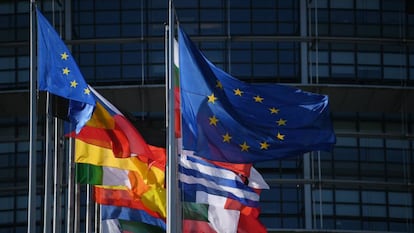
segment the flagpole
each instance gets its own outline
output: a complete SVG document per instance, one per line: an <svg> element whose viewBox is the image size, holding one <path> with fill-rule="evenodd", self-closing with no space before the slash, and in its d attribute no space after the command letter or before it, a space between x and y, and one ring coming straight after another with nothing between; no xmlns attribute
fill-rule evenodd
<svg viewBox="0 0 414 233"><path fill-rule="evenodd" d="M176 233L181 232L180 224L181 220L180 216L181 208L178 197L179 189L178 190L177 167L177 154L174 127L174 103L175 99L174 92L174 71L173 67L174 49L174 31L175 29L174 24L175 14L173 6L173 0L169 0L169 5L168 36L168 59L167 63L168 67L167 84L167 110L167 143L167 171L166 175L167 179L166 183L167 187L167 233Z"/></svg>
<svg viewBox="0 0 414 233"><path fill-rule="evenodd" d="M36 175L37 157L37 149L36 145L37 141L37 116L36 118L37 110L37 90L36 86L37 82L37 75L35 67L36 65L36 33L35 4L35 0L30 0L30 108L29 106L30 112L30 135L29 144L30 142L29 159L29 181L28 204L28 224L27 233L36 232L36 190L37 186L36 181L37 173Z"/></svg>
<svg viewBox="0 0 414 233"><path fill-rule="evenodd" d="M44 183L45 181L44 188L44 218L43 233L51 233L51 222L52 218L50 213L53 212L52 201L52 183L53 177L52 179L53 159L53 155L51 143L52 139L51 127L53 123L52 118L52 108L51 104L52 100L51 101L52 96L48 91L46 94L46 112L45 147L45 166Z"/></svg>
<svg viewBox="0 0 414 233"><path fill-rule="evenodd" d="M91 190L92 188L90 184L87 184L86 187L86 209L85 226L85 233L92 233L92 204L91 200L92 196L91 194L92 190Z"/></svg>
<svg viewBox="0 0 414 233"><path fill-rule="evenodd" d="M54 198L53 203L54 201L53 222L53 233L61 233L62 217L62 210L61 206L62 200L61 195L62 197L62 177L63 159L61 156L62 152L60 142L60 137L61 129L59 120L56 117L54 120L55 125L54 126L54 149L55 147L54 156Z"/></svg>

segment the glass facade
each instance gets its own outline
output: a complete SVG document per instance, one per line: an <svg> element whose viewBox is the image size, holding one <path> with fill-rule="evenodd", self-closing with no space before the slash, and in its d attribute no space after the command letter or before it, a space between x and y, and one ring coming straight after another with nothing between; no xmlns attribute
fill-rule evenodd
<svg viewBox="0 0 414 233"><path fill-rule="evenodd" d="M248 82L264 82L283 83L330 94L333 123L337 134L337 144L332 152L315 152L296 158L255 164L272 188L262 192L261 219L270 232L298 231L413 232L414 228L414 110L414 4L407 0L291 0L263 0L259 1L237 0L175 0L175 6L180 24L212 62L235 76ZM152 109L148 105L164 108L164 97L156 99L154 91L165 83L165 24L167 20L167 0L146 1L142 0L44 0L36 3L70 47L87 82L97 88L122 92L140 91L138 97L125 99L114 96L110 100L128 114L133 122L143 133L148 142L165 143L162 139L165 133L163 113ZM0 103L4 110L0 114L0 233L26 231L27 223L29 128L26 96L29 85L29 21L30 0L5 0L0 2ZM45 138L44 112L39 114L37 157L38 166L37 221L39 232L43 224L43 202Z"/></svg>

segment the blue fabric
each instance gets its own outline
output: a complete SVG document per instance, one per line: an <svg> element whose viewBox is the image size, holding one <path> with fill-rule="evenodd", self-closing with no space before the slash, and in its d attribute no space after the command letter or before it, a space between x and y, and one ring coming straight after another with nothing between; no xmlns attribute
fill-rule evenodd
<svg viewBox="0 0 414 233"><path fill-rule="evenodd" d="M196 155L212 160L236 163L250 163L301 155L306 152L321 150L331 150L336 141L330 118L328 96L305 92L299 89L284 85L272 84L251 84L240 81L215 66L198 50L184 31L179 29L179 42L180 76L183 149L194 151ZM224 142L224 137L227 133L231 138L228 142ZM242 150L242 145L246 145L248 149ZM216 125L210 123L212 118ZM215 100L209 102L209 97Z"/></svg>
<svg viewBox="0 0 414 233"><path fill-rule="evenodd" d="M95 99L90 90L69 50L54 29L46 19L37 8L38 50L38 86L39 90L43 90L70 100L69 115L69 119L73 119L72 123L76 124L76 131L79 132L81 128L91 116L95 105Z"/></svg>
<svg viewBox="0 0 414 233"><path fill-rule="evenodd" d="M244 205L253 207L257 207L259 202L259 196L254 189L250 187L237 178L237 174L229 170L220 167L203 160L192 157L184 157L186 158L181 158L179 167L180 179L179 185L184 195L184 201L196 202L195 197L197 191L203 191L207 193L229 198L238 201ZM225 178L223 174L233 174L233 176ZM190 178L184 180L181 176L183 174ZM238 190L239 193L233 193L229 188L233 190ZM188 164L183 164L183 160L187 160ZM199 178L205 182L197 182ZM206 166L201 168L196 165L201 165ZM188 182L188 179L192 180L193 182Z"/></svg>
<svg viewBox="0 0 414 233"><path fill-rule="evenodd" d="M113 219L118 219L137 222L141 222L155 226L160 227L165 230L166 229L166 225L163 219L156 218L150 215L144 211L125 207L121 207L108 205L101 205L101 210L102 220Z"/></svg>

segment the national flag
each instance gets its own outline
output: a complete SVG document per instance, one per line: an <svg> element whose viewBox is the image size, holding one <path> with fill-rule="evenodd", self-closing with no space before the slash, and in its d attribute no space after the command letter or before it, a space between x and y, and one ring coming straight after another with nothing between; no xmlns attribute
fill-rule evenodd
<svg viewBox="0 0 414 233"><path fill-rule="evenodd" d="M183 151L180 157L179 172L179 180L181 189L184 194L184 201L195 202L197 192L201 191L219 196L228 197L232 199L237 200L247 206L257 207L260 198L259 194L254 190L258 188L257 186L265 186L259 188L268 188L267 184L263 181L257 182L251 182L250 179L247 186L246 183L238 174L210 163L200 158L191 155L191 152Z"/></svg>
<svg viewBox="0 0 414 233"><path fill-rule="evenodd" d="M91 164L97 166L117 168L128 171L128 176L131 186L131 192L139 198L150 209L159 213L165 217L166 213L166 200L165 179L165 174L164 170L141 161L137 157L123 158L118 158L114 157L112 150L86 143L78 139L75 139L75 162L80 163ZM159 156L166 156L162 154Z"/></svg>
<svg viewBox="0 0 414 233"><path fill-rule="evenodd" d="M146 212L141 210L134 209L126 207L113 206L109 205L101 205L101 210L102 220L112 219L127 220L127 221L142 222L151 225L159 227L165 230L166 228L165 221L161 220L163 219L156 218L150 215Z"/></svg>
<svg viewBox="0 0 414 233"><path fill-rule="evenodd" d="M155 147L148 144L139 132L125 116L114 106L95 90L91 87L91 92L97 101L95 109L90 119L78 134L72 133L70 135L87 143L112 150L115 157L119 157L124 158L137 156L142 161L150 163L154 161L154 166L158 166L160 168L164 168L165 164L165 151L163 155L161 150L166 150L163 148Z"/></svg>
<svg viewBox="0 0 414 233"><path fill-rule="evenodd" d="M112 150L105 148L86 143L83 141L75 138L75 163L81 163L92 164L97 166L101 166L112 167L136 172L145 179L146 179L147 183L153 185L164 186L165 178L165 170L142 161L138 157L122 158L116 158L113 154Z"/></svg>
<svg viewBox="0 0 414 233"><path fill-rule="evenodd" d="M111 167L96 166L96 165L81 163L75 163L75 174L77 183L82 184L98 185L115 186L124 186L132 190L131 182L129 178L129 171L127 170Z"/></svg>
<svg viewBox="0 0 414 233"><path fill-rule="evenodd" d="M183 233L196 233L200 232L217 233L237 233L238 224L236 224L238 221L240 212L236 210L231 210L220 207L213 205L203 204L199 203L183 202Z"/></svg>
<svg viewBox="0 0 414 233"><path fill-rule="evenodd" d="M38 86L39 90L43 90L70 100L68 114L69 119L75 124L76 132L79 132L82 127L91 116L95 103L95 98L91 94L90 89L79 69L72 55L67 47L54 29L38 9L36 9L37 18L38 62Z"/></svg>
<svg viewBox="0 0 414 233"><path fill-rule="evenodd" d="M142 203L141 199L136 197L132 192L125 187L119 186L118 187L112 186L108 186L94 185L94 198L95 202L99 204L131 208L134 209L142 210L148 213L150 216L164 220L165 220L165 216L163 216L157 212L150 209L143 203Z"/></svg>
<svg viewBox="0 0 414 233"><path fill-rule="evenodd" d="M164 229L147 224L141 222L137 222L118 219L105 219L107 220L102 220L101 224L102 228L102 233L165 233Z"/></svg>
<svg viewBox="0 0 414 233"><path fill-rule="evenodd" d="M251 84L240 81L215 66L200 52L180 27L179 32L179 47L182 124L183 149L194 151L198 155L211 160L236 163L249 163L300 155L313 150L330 150L336 141L330 118L328 96L306 92L289 86L274 84Z"/></svg>
<svg viewBox="0 0 414 233"><path fill-rule="evenodd" d="M239 202L228 198L212 195L201 192L200 196L197 200L197 202L183 202L183 232L188 233L204 232L219 233L225 232L226 233L243 233L252 232L263 233L267 232L266 227L259 221L258 216L259 212L258 208L254 208L241 205Z"/></svg>

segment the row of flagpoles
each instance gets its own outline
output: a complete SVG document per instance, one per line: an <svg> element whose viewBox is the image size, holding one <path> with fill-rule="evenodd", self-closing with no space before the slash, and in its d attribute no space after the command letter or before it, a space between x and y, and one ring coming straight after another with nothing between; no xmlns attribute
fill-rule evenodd
<svg viewBox="0 0 414 233"><path fill-rule="evenodd" d="M62 183L61 183L63 167L62 156L59 143L62 135L59 129L59 119L53 118L50 93L57 94L72 100L77 98L73 98L61 90L55 90L46 83L39 80L37 74L44 75L41 70L36 53L36 48L41 54L45 48L41 48L39 35L43 33L42 30L47 30L49 33L54 34L52 27L41 22L44 18L36 8L36 0L31 0L30 3L30 67L30 98L30 120L29 187L28 210L28 232L36 232L36 189L37 185L36 180L37 123L37 103L38 83L45 88L40 87L40 90L47 90L45 144L45 177L44 214L43 218L44 232L51 232L50 226L53 220L53 232L61 232L61 197ZM73 138L69 138L69 157L67 162L67 185L67 232L77 232L79 229L79 216L75 215L79 212L79 186L74 186L74 174L73 160ZM178 221L179 217L180 209L175 203L178 199L178 186L169 186L176 189L168 192L169 203L174 203L174 208L168 208L170 215L168 232L179 232L178 228L174 227ZM166 81L166 96L170 107L174 105L174 84L168 80L173 78L168 78ZM174 139L174 128L171 129L167 136L168 153L174 153L176 150ZM89 219L90 213L89 209L90 188L88 183L87 192L87 198L86 227L87 233L91 229ZM174 112L167 116L167 130L169 125L174 124ZM177 166L171 164L168 168L168 174L177 174ZM55 43L63 43L55 39L41 38L46 40L46 44L50 43L49 46L53 47ZM173 73L172 63L168 61L168 76L172 77ZM172 182L176 183L177 175L168 175L168 182ZM173 47L169 43L167 48L171 48L166 52L171 55L174 53ZM174 38L174 30L167 30L169 38ZM174 17L171 9L169 12L170 20ZM172 160L168 163L176 163L176 157L172 157ZM73 196L76 191L77 198ZM78 125L76 125L76 130L79 130ZM171 7L172 1L169 2ZM50 144L54 141L54 145Z"/></svg>
<svg viewBox="0 0 414 233"><path fill-rule="evenodd" d="M87 184L86 231L115 232L143 230L150 232L188 232L266 232L266 228L258 221L260 192L269 187L252 165L256 162L295 156L314 150L329 150L335 142L335 137L329 117L329 104L326 96L303 92L294 88L278 85L254 85L241 82L212 64L197 48L181 27L175 25L176 18L172 0L169 1L168 22L166 29L166 127L167 131L166 148L155 147L149 144L118 109L86 83L72 55L52 26L31 0L31 62L30 145L28 223L28 232L36 232L36 113L37 89L62 97L68 101L67 116L69 123L62 134L58 120L54 120L54 150L50 149L51 129L46 128L46 168L54 167L53 206L51 198L51 174L45 175L44 233L49 233L52 219L54 232L60 232L62 223L61 202L62 157L59 142L63 134L69 139L67 203L66 232L79 232L79 184ZM100 206L99 210L92 208L91 198ZM101 223L92 228L92 216ZM46 126L52 125L48 111ZM178 44L175 35L176 27L178 32ZM180 79L179 88L174 83ZM53 208L53 217L49 211Z"/></svg>

